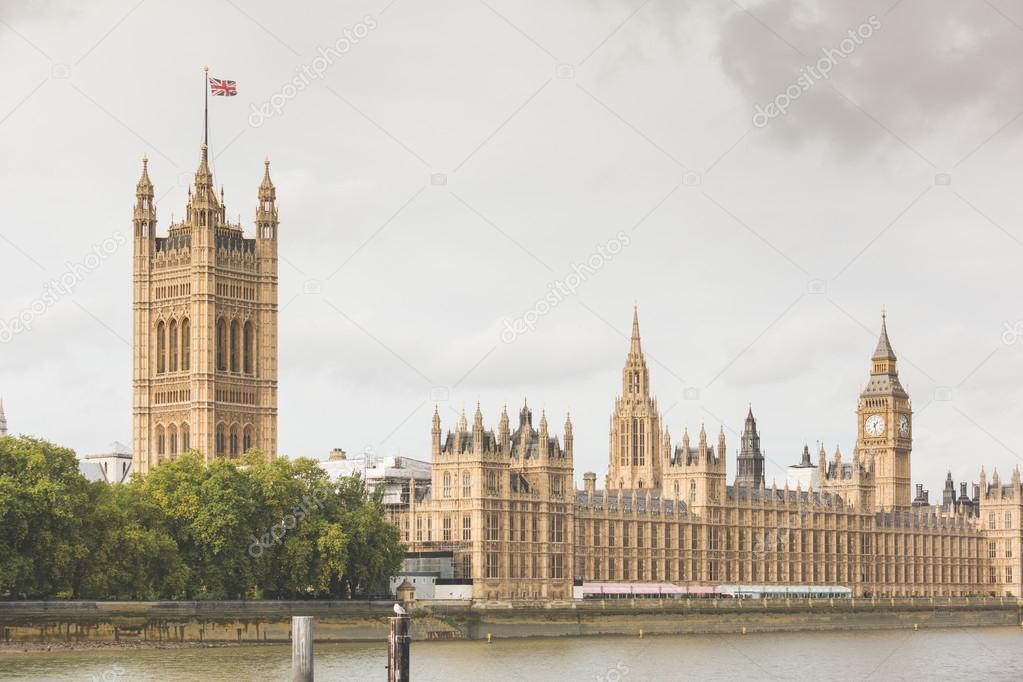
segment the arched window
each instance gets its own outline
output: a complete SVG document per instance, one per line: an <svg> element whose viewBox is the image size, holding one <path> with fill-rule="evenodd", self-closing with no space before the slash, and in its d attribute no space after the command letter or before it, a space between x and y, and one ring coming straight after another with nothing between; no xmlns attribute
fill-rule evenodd
<svg viewBox="0 0 1023 682"><path fill-rule="evenodd" d="M182 318L180 326L181 344L181 357L180 366L183 371L190 371L190 323L188 318Z"/></svg>
<svg viewBox="0 0 1023 682"><path fill-rule="evenodd" d="M157 373L163 373L165 369L166 339L166 330L165 323L161 320L157 325Z"/></svg>
<svg viewBox="0 0 1023 682"><path fill-rule="evenodd" d="M245 374L253 375L254 331L252 321L247 321L244 326L243 339L243 370Z"/></svg>
<svg viewBox="0 0 1023 682"><path fill-rule="evenodd" d="M216 365L218 371L227 371L227 326L225 320L219 319L216 326Z"/></svg>
<svg viewBox="0 0 1023 682"><path fill-rule="evenodd" d="M216 454L220 456L225 455L226 427L222 424L218 424L216 428L216 442L215 446Z"/></svg>
<svg viewBox="0 0 1023 682"><path fill-rule="evenodd" d="M230 372L238 372L240 367L240 343L239 324L237 320L231 322L230 333Z"/></svg>
<svg viewBox="0 0 1023 682"><path fill-rule="evenodd" d="M690 489L689 494L690 502L696 502L696 482L691 480L690 485Z"/></svg>
<svg viewBox="0 0 1023 682"><path fill-rule="evenodd" d="M178 438L177 427L173 424L168 427L169 454L173 459L178 453Z"/></svg>
<svg viewBox="0 0 1023 682"><path fill-rule="evenodd" d="M253 427L250 425L245 425L243 433L243 445L242 452L246 452L253 447Z"/></svg>
<svg viewBox="0 0 1023 682"><path fill-rule="evenodd" d="M165 434L164 426L158 425L156 431L156 448L158 456L162 458L165 454L166 449Z"/></svg>
<svg viewBox="0 0 1023 682"><path fill-rule="evenodd" d="M178 326L176 320L172 319L168 326L168 346L169 350L168 355L168 371L172 372L176 372L178 368Z"/></svg>
<svg viewBox="0 0 1023 682"><path fill-rule="evenodd" d="M229 444L229 455L233 457L237 456L239 452L238 448L239 444L239 435L238 424L233 424L230 429Z"/></svg>
<svg viewBox="0 0 1023 682"><path fill-rule="evenodd" d="M448 498L452 496L451 476L449 472L445 472L443 476L443 497Z"/></svg>
<svg viewBox="0 0 1023 682"><path fill-rule="evenodd" d="M181 451L186 452L190 450L190 432L188 422L181 424L180 430L181 436Z"/></svg>

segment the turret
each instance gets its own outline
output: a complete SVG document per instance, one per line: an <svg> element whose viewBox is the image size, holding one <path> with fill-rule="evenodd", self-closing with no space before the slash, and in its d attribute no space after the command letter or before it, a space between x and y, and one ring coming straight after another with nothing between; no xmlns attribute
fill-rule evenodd
<svg viewBox="0 0 1023 682"><path fill-rule="evenodd" d="M574 439L570 414L566 414L566 420L564 426L564 450L567 458L573 458L573 447Z"/></svg>
<svg viewBox="0 0 1023 682"><path fill-rule="evenodd" d="M276 255L277 249L278 223L278 210L276 204L276 191L270 177L269 170L270 161L267 157L264 161L264 175L258 190L258 200L255 220L257 241L264 249L264 255Z"/></svg>
<svg viewBox="0 0 1023 682"><path fill-rule="evenodd" d="M549 442L548 424L546 419L545 410L542 410L539 425L539 453L542 458L545 458L549 456L548 446Z"/></svg>
<svg viewBox="0 0 1023 682"><path fill-rule="evenodd" d="M473 433L474 441L478 443L482 443L483 427L483 417L481 411L480 403L478 402L475 410L473 424Z"/></svg>
<svg viewBox="0 0 1023 682"><path fill-rule="evenodd" d="M498 434L500 452L506 457L510 455L510 440L509 419L506 405L502 407L502 411L499 423Z"/></svg>
<svg viewBox="0 0 1023 682"><path fill-rule="evenodd" d="M716 455L718 461L723 461L727 452L726 447L726 440L722 425L719 429L717 449Z"/></svg>
<svg viewBox="0 0 1023 682"><path fill-rule="evenodd" d="M942 509L949 512L955 504L956 496L954 483L951 472L949 471L945 480L942 496Z"/></svg>
<svg viewBox="0 0 1023 682"><path fill-rule="evenodd" d="M439 412L436 404L432 420L432 428L431 432L432 446L432 455L435 462L438 456L439 457L441 449L441 422Z"/></svg>
<svg viewBox="0 0 1023 682"><path fill-rule="evenodd" d="M143 156L142 160L143 166L141 176L136 187L136 201L133 211L133 220L135 244L135 252L137 256L151 255L153 248L157 220L154 201L154 189L148 174L148 156Z"/></svg>
<svg viewBox="0 0 1023 682"><path fill-rule="evenodd" d="M741 448L737 458L736 484L751 487L762 487L764 483L764 456L760 448L760 437L756 426L756 422L750 405L745 421L743 433L741 437ZM724 452L719 446L719 457L724 456Z"/></svg>
<svg viewBox="0 0 1023 682"><path fill-rule="evenodd" d="M6 436L8 433L8 425L4 410L3 401L0 397L0 437Z"/></svg>

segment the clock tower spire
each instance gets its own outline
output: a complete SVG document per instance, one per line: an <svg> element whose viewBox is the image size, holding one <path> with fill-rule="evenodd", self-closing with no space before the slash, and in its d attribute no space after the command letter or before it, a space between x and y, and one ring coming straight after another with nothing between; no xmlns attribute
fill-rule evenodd
<svg viewBox="0 0 1023 682"><path fill-rule="evenodd" d="M912 446L910 425L912 412L908 394L902 386L897 373L897 359L888 336L886 314L882 313L881 332L871 360L871 370L868 383L860 394L857 412L858 422L856 452L856 459L873 471L876 484L875 504L878 509L888 511L909 509L911 505L911 479L910 456Z"/></svg>

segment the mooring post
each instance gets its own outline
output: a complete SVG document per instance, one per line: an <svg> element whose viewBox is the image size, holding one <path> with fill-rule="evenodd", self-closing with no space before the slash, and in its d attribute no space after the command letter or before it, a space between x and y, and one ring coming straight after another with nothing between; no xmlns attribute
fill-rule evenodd
<svg viewBox="0 0 1023 682"><path fill-rule="evenodd" d="M407 615L401 615L389 618L388 682L408 682L410 678L410 645L409 626L410 620Z"/></svg>
<svg viewBox="0 0 1023 682"><path fill-rule="evenodd" d="M314 658L313 654L314 616L293 616L292 621L292 682L313 682L314 676Z"/></svg>

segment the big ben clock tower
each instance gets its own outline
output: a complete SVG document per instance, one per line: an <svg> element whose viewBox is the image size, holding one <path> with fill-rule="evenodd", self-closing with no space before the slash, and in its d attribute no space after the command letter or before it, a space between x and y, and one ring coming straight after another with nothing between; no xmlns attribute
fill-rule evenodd
<svg viewBox="0 0 1023 682"><path fill-rule="evenodd" d="M896 366L896 358L888 337L885 317L883 313L880 337L872 358L870 379L859 397L857 414L858 422L856 452L857 460L869 468L872 463L876 486L875 503L879 510L907 510L911 508L911 476L910 457L912 444L911 431L911 409L909 397L899 381Z"/></svg>

